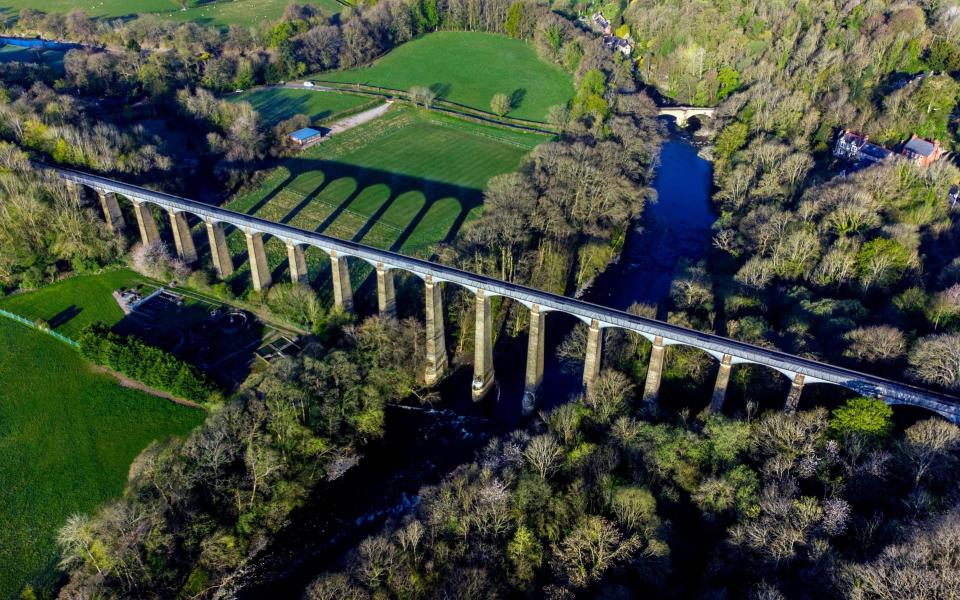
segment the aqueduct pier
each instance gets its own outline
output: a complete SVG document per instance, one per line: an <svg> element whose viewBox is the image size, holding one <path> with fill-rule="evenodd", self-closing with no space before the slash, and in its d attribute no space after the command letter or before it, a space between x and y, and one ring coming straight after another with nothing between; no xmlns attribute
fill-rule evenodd
<svg viewBox="0 0 960 600"><path fill-rule="evenodd" d="M531 413L543 378L546 314L553 311L567 313L586 323L589 329L583 376L584 385L589 387L600 373L603 328L619 328L641 335L653 344L642 400L656 403L666 348L671 345L693 346L716 358L720 363L709 410L720 411L734 364L759 364L786 375L791 382L784 409L795 410L805 384L833 384L893 405L909 405L924 408L960 425L960 399L918 387L671 324L415 258L164 193L73 170L48 167L71 185L89 187L98 195L107 225L117 231L125 226L118 202L119 195L132 202L141 239L146 244L159 238L159 230L148 205L153 204L168 213L178 256L190 264L198 258L187 217L191 213L205 224L214 267L222 278L231 275L234 267L226 242L224 227L228 223L245 234L254 288L261 291L272 283L263 243L264 235L277 238L287 245L291 279L305 283L307 276L303 247L317 247L331 259L335 305L349 311L353 304L348 260L362 260L375 267L379 310L383 316L396 316L393 270L409 271L425 282L427 384L434 384L446 374L449 365L445 342L442 284L458 285L475 294L476 322L473 398L482 399L494 384L492 321L490 299L498 295L523 304L531 311L525 379L524 413Z"/></svg>

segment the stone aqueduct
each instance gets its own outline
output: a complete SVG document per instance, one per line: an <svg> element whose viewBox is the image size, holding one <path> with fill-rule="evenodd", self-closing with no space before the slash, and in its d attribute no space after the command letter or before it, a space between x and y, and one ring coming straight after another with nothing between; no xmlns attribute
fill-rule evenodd
<svg viewBox="0 0 960 600"><path fill-rule="evenodd" d="M669 116L675 119L678 126L684 127L690 117L711 117L717 109L710 107L678 106L669 106L658 108L658 116Z"/></svg>
<svg viewBox="0 0 960 600"><path fill-rule="evenodd" d="M348 259L362 260L375 267L379 312L385 316L396 316L393 270L409 271L425 283L427 384L434 384L446 374L449 365L445 342L441 283L458 285L471 291L476 297L476 336L472 397L482 399L494 384L493 343L490 299L497 295L517 301L531 310L523 405L525 414L532 412L544 372L545 326L548 311L567 313L589 325L583 379L588 388L600 373L603 328L621 328L641 335L653 344L642 400L656 403L666 347L672 344L693 346L715 357L720 363L709 410L718 411L722 408L732 368L738 364L760 364L786 375L791 382L784 410L795 411L805 384L822 383L837 385L894 405L912 405L932 411L960 425L960 399L909 385L635 315L356 243L74 170L50 168L70 185L92 188L99 197L107 225L117 231L125 226L117 199L120 195L131 201L142 241L148 243L159 238L159 229L147 204L154 204L168 213L177 252L184 261L194 263L198 257L187 216L193 214L205 224L213 265L222 278L232 274L234 266L226 244L224 225L232 225L245 234L254 289L262 290L272 283L264 247L264 235L275 237L287 244L290 278L304 283L307 277L304 246L318 247L331 258L335 305L350 311L353 304Z"/></svg>

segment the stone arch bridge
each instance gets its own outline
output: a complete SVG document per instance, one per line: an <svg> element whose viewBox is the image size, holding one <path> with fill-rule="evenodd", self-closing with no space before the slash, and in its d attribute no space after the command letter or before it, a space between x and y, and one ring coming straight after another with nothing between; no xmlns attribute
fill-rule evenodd
<svg viewBox="0 0 960 600"><path fill-rule="evenodd" d="M153 204L168 213L177 251L182 259L190 264L198 259L187 215L193 215L205 223L213 265L222 278L232 274L234 266L226 244L224 226L229 223L245 234L254 288L261 291L272 283L263 243L264 236L272 236L286 243L292 280L306 281L305 246L320 248L331 260L335 304L347 311L353 306L348 260L362 260L375 267L379 310L383 316L396 316L393 270L408 271L425 281L427 384L434 384L446 374L449 364L445 344L442 284L462 286L476 296L475 372L471 390L475 399L482 399L494 384L493 345L490 299L495 296L507 297L527 307L531 314L525 378L524 412L531 413L543 378L546 316L551 312L568 313L589 326L583 380L588 388L600 373L603 328L619 328L641 335L653 344L643 395L644 402L656 403L666 348L671 345L693 346L716 358L720 364L710 405L712 412L722 408L732 368L739 364L759 364L784 374L791 382L784 410L795 411L805 384L829 384L843 387L862 395L881 399L889 404L922 407L960 425L960 400L937 392L679 326L504 281L248 215L78 171L48 167L72 186L90 188L98 194L107 224L115 231L125 226L118 202L119 195L132 202L141 238L146 244L159 238L158 227L147 205Z"/></svg>
<svg viewBox="0 0 960 600"><path fill-rule="evenodd" d="M670 107L662 107L658 108L658 116L669 116L674 118L679 127L684 127L690 117L701 116L711 117L715 112L717 108L709 107L679 106L672 106Z"/></svg>

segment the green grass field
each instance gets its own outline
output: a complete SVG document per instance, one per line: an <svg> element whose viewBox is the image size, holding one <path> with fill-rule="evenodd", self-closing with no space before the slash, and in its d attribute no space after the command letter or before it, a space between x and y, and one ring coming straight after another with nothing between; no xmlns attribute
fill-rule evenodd
<svg viewBox="0 0 960 600"><path fill-rule="evenodd" d="M372 107L382 103L379 99L347 93L319 91L291 88L274 87L257 89L231 95L227 97L231 102L248 101L258 112L266 123L274 124L298 114L304 114L314 122L324 121L334 119L349 111L355 111L363 107Z"/></svg>
<svg viewBox="0 0 960 600"><path fill-rule="evenodd" d="M111 295L114 290L121 287L128 287L147 280L131 270L123 269L94 275L79 275L33 291L19 294L0 299L0 308L32 320L43 319L56 331L75 340L86 325L99 321L112 325L123 319L123 312Z"/></svg>
<svg viewBox="0 0 960 600"><path fill-rule="evenodd" d="M540 60L532 46L519 40L500 35L475 32L436 32L402 45L370 66L334 73L321 73L316 78L323 80L364 84L402 90L418 85L430 87L436 91L439 98L489 112L493 94L504 93L514 98L514 108L507 116L543 122L550 106L566 103L573 95L572 77L558 67Z"/></svg>
<svg viewBox="0 0 960 600"><path fill-rule="evenodd" d="M464 223L475 217L481 209L483 188L490 177L516 169L522 159L532 148L550 138L478 124L398 105L381 118L341 134L284 161L266 179L259 188L231 202L229 208L341 238L415 255L428 255L437 242L452 241ZM286 276L286 250L280 240L268 240L266 245L276 281ZM313 278L327 265L321 252L309 249L307 256ZM235 256L245 252L245 240L238 230L228 237ZM245 260L235 276L246 282L249 268Z"/></svg>
<svg viewBox="0 0 960 600"><path fill-rule="evenodd" d="M152 441L185 434L202 422L205 413L119 386L112 377L93 373L79 354L58 340L0 317L0 524L0 598L14 597L26 581L45 587L55 582L57 555L55 540L57 530L71 513L92 513L98 505L121 495L132 459Z"/></svg>
<svg viewBox="0 0 960 600"><path fill-rule="evenodd" d="M231 24L252 25L279 19L290 0L188 0L187 10L181 10L179 1L171 0L44 0L40 2L29 0L0 0L0 9L13 14L26 7L39 9L48 12L66 13L74 9L82 10L92 17L111 18L132 16L138 14L155 13L162 17L182 21L195 21L201 24L225 27ZM335 0L301 0L301 3L310 3L318 5L332 14L339 13L343 6Z"/></svg>

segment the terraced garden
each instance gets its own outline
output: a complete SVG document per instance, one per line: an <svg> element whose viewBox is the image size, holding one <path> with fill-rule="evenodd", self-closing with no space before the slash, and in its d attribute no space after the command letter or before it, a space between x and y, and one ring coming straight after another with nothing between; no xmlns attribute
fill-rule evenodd
<svg viewBox="0 0 960 600"><path fill-rule="evenodd" d="M519 40L501 35L476 32L436 32L400 46L369 66L338 72L317 74L317 80L356 83L404 91L413 86L426 86L434 90L439 98L479 110L490 111L490 100L496 93L504 93L512 98L514 108L507 115L516 118L544 122L550 106L566 104L574 93L571 76L555 65L548 64L540 59L531 45Z"/></svg>
<svg viewBox="0 0 960 600"><path fill-rule="evenodd" d="M299 114L304 114L314 122L327 121L380 104L383 100L347 93L280 87L254 89L227 97L231 102L248 101L267 123L274 124Z"/></svg>
<svg viewBox="0 0 960 600"><path fill-rule="evenodd" d="M380 119L343 133L284 161L256 190L233 201L228 208L346 239L414 255L429 255L435 243L452 240L463 225L481 211L483 188L492 176L514 170L529 151L549 137L472 123L407 107L394 107ZM268 240L266 245L275 281L286 277L286 249L279 240ZM323 254L311 248L306 254L313 279L327 266ZM234 255L245 255L245 240L238 230L228 237ZM245 261L235 277L248 282L248 266Z"/></svg>
<svg viewBox="0 0 960 600"><path fill-rule="evenodd" d="M46 588L57 579L55 537L59 528L72 513L91 513L101 504L121 495L132 460L152 441L187 433L202 421L205 413L120 386L112 377L93 372L77 352L56 339L0 317L0 524L0 598L14 598L27 580Z"/></svg>

